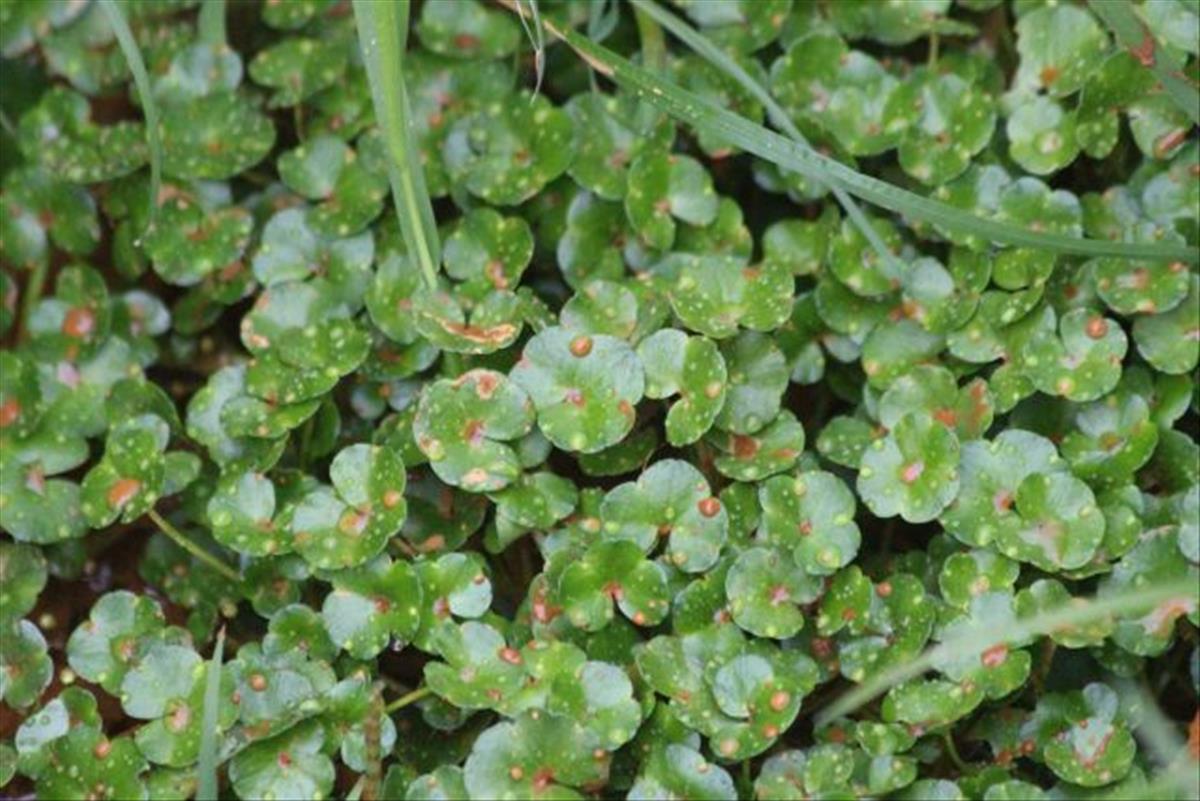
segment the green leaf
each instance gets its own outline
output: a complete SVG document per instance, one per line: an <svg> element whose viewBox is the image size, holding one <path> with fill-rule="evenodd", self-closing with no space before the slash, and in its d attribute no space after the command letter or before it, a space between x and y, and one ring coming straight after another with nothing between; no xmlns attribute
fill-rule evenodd
<svg viewBox="0 0 1200 801"><path fill-rule="evenodd" d="M1017 42L1020 64L1013 83L1017 88L1027 92L1042 90L1057 98L1069 96L1082 87L1086 78L1101 62L1109 44L1107 35L1088 11L1078 6L1055 6L1036 9L1022 16L1016 24Z"/></svg>
<svg viewBox="0 0 1200 801"><path fill-rule="evenodd" d="M673 125L668 118L623 94L611 96L595 93L581 93L573 97L564 107L574 123L574 145L575 157L568 171L571 177L583 187L604 200L621 201L626 195L630 165L644 152L668 150L675 133Z"/></svg>
<svg viewBox="0 0 1200 801"><path fill-rule="evenodd" d="M761 483L757 492L762 511L757 537L775 547L790 550L797 565L810 575L819 576L830 575L851 562L858 553L861 535L854 519L856 505L853 493L838 477L824 471L806 471L795 477L776 476Z"/></svg>
<svg viewBox="0 0 1200 801"><path fill-rule="evenodd" d="M594 453L618 442L632 430L635 416L634 406L643 396L644 374L636 354L625 342L607 335L574 335L566 328L555 326L540 332L527 343L521 358L510 374L513 381L527 392L536 407L539 428L554 445L565 450L587 453Z"/></svg>
<svg viewBox="0 0 1200 801"><path fill-rule="evenodd" d="M1196 331L1200 330L1200 314L1197 310L1197 300L1200 296L1200 278L1193 273L1189 280L1188 294L1180 304L1170 311L1137 317L1133 326L1133 337L1139 353L1156 369L1172 375L1191 373L1200 359L1200 340L1197 340Z"/></svg>
<svg viewBox="0 0 1200 801"><path fill-rule="evenodd" d="M956 436L925 412L913 412L900 419L886 437L876 441L864 451L856 486L864 501L874 514L881 517L901 516L907 522L924 522L936 518L957 495L959 488L959 444Z"/></svg>
<svg viewBox="0 0 1200 801"><path fill-rule="evenodd" d="M673 309L685 326L714 339L724 339L736 334L739 326L759 331L769 331L780 326L791 313L793 280L791 271L776 263L768 262L759 267L749 267L735 256L670 256L660 267L677 273L668 295Z"/></svg>
<svg viewBox="0 0 1200 801"><path fill-rule="evenodd" d="M666 554L671 563L687 573L707 571L716 561L727 536L727 515L720 502L711 492L708 482L698 470L686 462L669 459L657 462L642 473L636 481L619 485L607 493L600 510L603 538L610 540L626 540L636 543L645 553L655 549L660 537L669 537Z"/></svg>
<svg viewBox="0 0 1200 801"><path fill-rule="evenodd" d="M724 769L717 765L710 764L698 751L683 745L671 743L653 750L627 797L632 800L684 797L706 801L723 801L737 797L734 781Z"/></svg>
<svg viewBox="0 0 1200 801"><path fill-rule="evenodd" d="M544 96L517 93L506 102L493 104L456 122L449 130L442 151L445 166L452 182L460 185L473 195L495 205L514 205L529 199L566 170L571 161L572 123L566 113L552 105Z"/></svg>
<svg viewBox="0 0 1200 801"><path fill-rule="evenodd" d="M116 591L104 595L93 605L88 619L73 632L67 643L67 655L70 666L81 677L99 685L112 694L117 694L128 671L135 666L142 655L164 629L165 619L159 606L151 599L125 591Z"/></svg>
<svg viewBox="0 0 1200 801"><path fill-rule="evenodd" d="M54 668L45 639L38 627L28 620L3 621L5 648L0 655L0 697L10 708L21 709L30 706L36 702L52 680Z"/></svg>
<svg viewBox="0 0 1200 801"><path fill-rule="evenodd" d="M650 335L638 345L637 354L646 372L645 395L651 398L668 398L677 394L681 397L668 411L665 424L668 442L677 447L695 442L711 428L724 404L727 392L727 372L724 358L715 343L703 337L689 337L677 329L664 328Z"/></svg>
<svg viewBox="0 0 1200 801"><path fill-rule="evenodd" d="M496 58L509 55L516 51L521 39L520 29L510 15L474 0L433 0L423 6L415 31L422 45L430 51L439 55L460 59Z"/></svg>
<svg viewBox="0 0 1200 801"><path fill-rule="evenodd" d="M164 171L166 175L181 179L228 179L259 163L270 151L275 141L276 133L270 118L262 113L246 98L236 93L227 92L214 94L192 100L186 104L169 106L164 110L161 135L164 149Z"/></svg>
<svg viewBox="0 0 1200 801"><path fill-rule="evenodd" d="M368 659L376 655L395 640L400 647L415 636L420 625L421 584L414 569L406 562L393 562L386 556L381 556L360 567L338 572L330 577L333 588L322 604L321 615L330 639L356 659Z"/></svg>
<svg viewBox="0 0 1200 801"><path fill-rule="evenodd" d="M458 707L466 709L491 709L518 691L524 682L525 673L521 652L507 645L503 636L493 626L468 620L461 625L445 624L436 629L433 645L446 662L428 662L425 667L426 683L436 693Z"/></svg>
<svg viewBox="0 0 1200 801"><path fill-rule="evenodd" d="M0 626L7 626L23 617L34 608L47 580L47 565L41 551L34 546L18 543L0 543L0 584L3 588L0 592Z"/></svg>
<svg viewBox="0 0 1200 801"><path fill-rule="evenodd" d="M324 798L333 788L335 769L333 763L323 752L324 731L316 722L306 721L284 733L251 745L232 759L229 769L230 780L239 798L246 799L273 797L278 798Z"/></svg>
<svg viewBox="0 0 1200 801"><path fill-rule="evenodd" d="M1045 762L1061 779L1087 787L1103 786L1121 778L1129 771L1137 749L1134 738L1128 729L1120 724L1118 695L1106 685L1094 683L1088 685L1080 692L1070 694L1068 703L1077 717L1051 717L1053 728L1057 730L1044 749Z"/></svg>
<svg viewBox="0 0 1200 801"><path fill-rule="evenodd" d="M434 472L445 482L472 492L493 492L504 488L521 475L521 467L514 449L505 443L515 440L529 432L534 422L533 404L520 383L492 370L478 369L466 373L453 380L443 379L428 385L422 394L413 425L413 434L421 450L429 459Z"/></svg>
<svg viewBox="0 0 1200 801"><path fill-rule="evenodd" d="M464 782L470 797L547 797L568 799L582 797L572 789L596 780L602 767L594 760L584 735L584 728L579 722L553 714L526 713L515 720L498 723L482 732L476 739L464 767Z"/></svg>
<svg viewBox="0 0 1200 801"><path fill-rule="evenodd" d="M723 453L714 462L719 472L738 481L755 481L792 468L803 451L805 440L805 432L802 425L789 410L784 409L764 428L752 435L728 433L710 435L709 441Z"/></svg>
<svg viewBox="0 0 1200 801"><path fill-rule="evenodd" d="M290 37L258 53L248 64L249 76L258 84L275 90L269 102L270 107L293 106L317 92L334 84L344 71L348 56L346 42L336 37L321 38Z"/></svg>
<svg viewBox="0 0 1200 801"><path fill-rule="evenodd" d="M675 240L677 227L676 220L695 225L707 225L717 218L718 200L710 177L702 165L693 158L657 150L649 150L640 154L630 165L625 203L626 214L634 230L648 247L663 250L669 249Z"/></svg>
<svg viewBox="0 0 1200 801"><path fill-rule="evenodd" d="M37 794L42 797L82 797L90 793L99 798L112 798L142 799L148 797L141 776L147 765L131 738L125 737L111 740L98 730L80 726L50 745L51 760L56 764L56 768L42 772L37 783Z"/></svg>
<svg viewBox="0 0 1200 801"><path fill-rule="evenodd" d="M577 560L568 565L559 578L557 594L568 620L577 627L589 631L601 630L612 620L614 601L625 616L640 626L654 625L663 620L669 611L667 577L661 565L645 560L641 549L634 542L619 540L595 544Z"/></svg>
<svg viewBox="0 0 1200 801"><path fill-rule="evenodd" d="M1076 309L1065 314L1059 322L1058 333L1044 332L1031 339L1024 349L1021 367L1039 390L1048 394L1061 395L1075 402L1094 400L1106 394L1116 385L1121 373L1121 362L1127 350L1128 340L1123 330L1114 322L1084 309Z"/></svg>
<svg viewBox="0 0 1200 801"><path fill-rule="evenodd" d="M83 96L62 87L55 87L44 94L38 104L24 114L19 123L18 142L23 154L49 172L74 183L93 183L110 180L131 173L146 163L148 156L141 125L129 121L109 126L98 126L91 122L88 103Z"/></svg>
<svg viewBox="0 0 1200 801"><path fill-rule="evenodd" d="M278 524L292 533L293 547L315 568L336 569L361 565L381 551L389 538L398 532L406 517L407 507L404 495L406 476L403 465L391 451L375 446L360 444L347 447L336 455L329 471L334 487L317 486L284 509Z"/></svg>
<svg viewBox="0 0 1200 801"><path fill-rule="evenodd" d="M753 548L740 554L726 578L725 588L729 601L729 610L735 623L744 630L756 636L777 639L786 639L796 634L803 627L804 617L798 606L814 601L819 593L819 586L786 552L765 548Z"/></svg>

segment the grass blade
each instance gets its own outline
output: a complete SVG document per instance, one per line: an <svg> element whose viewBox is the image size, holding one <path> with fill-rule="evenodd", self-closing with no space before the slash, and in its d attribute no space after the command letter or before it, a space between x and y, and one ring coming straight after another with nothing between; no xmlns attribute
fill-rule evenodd
<svg viewBox="0 0 1200 801"><path fill-rule="evenodd" d="M1200 125L1200 90L1183 75L1179 66L1164 61L1153 34L1137 16L1128 0L1090 0L1089 6L1114 34L1121 45L1127 49L1144 65L1151 69L1177 107L1187 115L1193 124Z"/></svg>
<svg viewBox="0 0 1200 801"><path fill-rule="evenodd" d="M151 163L151 184L149 200L149 228L156 224L163 155L160 135L158 110L153 94L148 73L136 41L120 8L114 0L101 0L101 7L108 20L130 69L142 106L146 124Z"/></svg>
<svg viewBox="0 0 1200 801"><path fill-rule="evenodd" d="M199 755L198 760L198 783L195 801L215 801L218 797L217 760L218 722L222 666L225 632L223 627L218 633L206 679Z"/></svg>
<svg viewBox="0 0 1200 801"><path fill-rule="evenodd" d="M403 56L406 43L410 5L409 0L378 2L374 0L354 0L354 12L377 120L382 130L389 157L389 176L402 234L410 256L416 260L429 287L436 288L438 266L440 262L440 244L432 205L426 187L418 148L412 136L410 107L403 75Z"/></svg>
<svg viewBox="0 0 1200 801"><path fill-rule="evenodd" d="M812 151L810 143L794 123L790 116L775 100L768 90L763 86L726 53L676 15L659 6L651 0L631 0L637 12L651 17L704 59L734 79L764 107L772 124L801 146ZM822 169L817 169L818 183L829 188L852 221L871 245L886 265L897 260L850 194L829 180Z"/></svg>
<svg viewBox="0 0 1200 801"><path fill-rule="evenodd" d="M1045 635L1058 629L1087 623L1115 614L1135 614L1164 602L1181 597L1193 597L1198 594L1194 582L1184 579L1160 586L1132 591L1079 603L1080 599L1057 608L1020 621L1017 625L1006 631L998 631L988 625L969 628L959 635L941 642L914 659L884 671L843 695L816 715L813 722L818 729L835 719L849 714L895 686L925 673L939 660L950 655L981 654L994 646L1019 643L1033 637Z"/></svg>
<svg viewBox="0 0 1200 801"><path fill-rule="evenodd" d="M752 154L820 182L825 176L832 186L836 186L861 199L914 220L932 224L965 235L977 236L1002 245L1029 247L1076 255L1195 262L1200 261L1200 249L1184 245L1115 242L1045 233L994 220L981 218L930 198L924 197L864 174L722 108L651 73L572 30L561 28L543 17L544 28L568 44L591 67L678 120L721 137ZM497 0L511 10L522 13L514 0Z"/></svg>

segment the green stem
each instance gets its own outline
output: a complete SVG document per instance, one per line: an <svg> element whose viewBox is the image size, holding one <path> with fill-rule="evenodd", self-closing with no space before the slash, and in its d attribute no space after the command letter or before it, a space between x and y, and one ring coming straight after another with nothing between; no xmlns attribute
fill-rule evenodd
<svg viewBox="0 0 1200 801"><path fill-rule="evenodd" d="M942 738L946 748L946 751L957 768L964 774L970 773L969 767L961 757L958 752L953 738L950 731L947 730L942 733Z"/></svg>
<svg viewBox="0 0 1200 801"><path fill-rule="evenodd" d="M149 76L135 38L115 0L101 0L101 7L105 13L121 48L133 77L145 116L151 163L151 183L149 201L148 229L153 228L156 222L161 180L162 146L160 135L158 111L152 90Z"/></svg>
<svg viewBox="0 0 1200 801"><path fill-rule="evenodd" d="M385 710L388 715L419 701L432 693L432 689L427 686L422 686L404 695L388 704Z"/></svg>
<svg viewBox="0 0 1200 801"><path fill-rule="evenodd" d="M425 185L423 168L420 162L420 150L412 136L411 115L402 66L402 62L407 35L410 1L376 2L372 0L354 0L354 11L377 119L382 130L389 155L389 174L395 206L407 252L417 261L428 289L437 289L437 270L441 260L440 245L432 204Z"/></svg>
<svg viewBox="0 0 1200 801"><path fill-rule="evenodd" d="M200 41L219 49L226 45L227 40L226 17L226 0L204 0L199 15L198 24Z"/></svg>
<svg viewBox="0 0 1200 801"><path fill-rule="evenodd" d="M237 571L199 546L190 539L152 508L146 513L162 532L190 554L218 572L223 576L236 584L241 585L241 577Z"/></svg>
<svg viewBox="0 0 1200 801"><path fill-rule="evenodd" d="M665 37L661 27L650 14L640 7L634 6L634 13L641 44L642 61L645 68L653 72L662 72L666 65L666 54Z"/></svg>
<svg viewBox="0 0 1200 801"><path fill-rule="evenodd" d="M931 31L929 37L929 48L927 60L927 66L931 69L935 68L938 62L939 56L940 37L936 31Z"/></svg>
<svg viewBox="0 0 1200 801"><path fill-rule="evenodd" d="M309 457L309 452L313 431L315 424L316 415L314 414L308 418L302 426L299 444L299 449L298 460L302 470L307 470L310 462Z"/></svg>
<svg viewBox="0 0 1200 801"><path fill-rule="evenodd" d="M47 256L33 264L27 281L22 299L22 311L21 318L20 339L24 339L28 336L31 317L43 293L49 268L49 260Z"/></svg>
<svg viewBox="0 0 1200 801"><path fill-rule="evenodd" d="M751 761L748 758L741 763L740 792L740 798L751 799L754 797L754 782L753 782Z"/></svg>

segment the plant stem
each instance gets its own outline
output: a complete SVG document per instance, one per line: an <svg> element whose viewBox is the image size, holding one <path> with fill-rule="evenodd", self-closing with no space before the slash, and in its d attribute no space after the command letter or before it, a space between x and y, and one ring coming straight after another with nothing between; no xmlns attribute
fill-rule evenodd
<svg viewBox="0 0 1200 801"><path fill-rule="evenodd" d="M388 704L385 710L388 714L395 712L416 702L431 694L432 690L427 686L423 686L409 692Z"/></svg>
<svg viewBox="0 0 1200 801"><path fill-rule="evenodd" d="M204 0L199 15L198 21L199 37L200 41L213 46L219 49L226 45L227 40L226 17L226 0Z"/></svg>
<svg viewBox="0 0 1200 801"><path fill-rule="evenodd" d="M199 546L190 539L152 508L146 513L150 518L164 534L189 553L234 583L240 585L241 577L237 571Z"/></svg>
<svg viewBox="0 0 1200 801"><path fill-rule="evenodd" d="M948 729L942 733L942 738L946 748L946 751L955 765L961 772L965 774L970 772L969 766L963 761L957 750L956 745L950 731Z"/></svg>
<svg viewBox="0 0 1200 801"><path fill-rule="evenodd" d="M31 317L43 293L49 267L49 261L48 257L35 263L32 267L27 281L22 299L22 311L21 318L20 339L24 340L28 335Z"/></svg>
<svg viewBox="0 0 1200 801"><path fill-rule="evenodd" d="M372 689L371 700L368 712L368 719L363 724L367 763L362 779L361 798L365 801L378 801L382 782L381 723L384 709L380 684L376 682Z"/></svg>
<svg viewBox="0 0 1200 801"><path fill-rule="evenodd" d="M634 13L641 44L642 62L645 68L653 72L662 72L666 65L666 53L665 38L661 27L644 9L634 6Z"/></svg>
<svg viewBox="0 0 1200 801"><path fill-rule="evenodd" d="M931 31L929 37L929 48L927 62L927 66L931 69L935 68L938 62L939 56L940 37L937 31Z"/></svg>

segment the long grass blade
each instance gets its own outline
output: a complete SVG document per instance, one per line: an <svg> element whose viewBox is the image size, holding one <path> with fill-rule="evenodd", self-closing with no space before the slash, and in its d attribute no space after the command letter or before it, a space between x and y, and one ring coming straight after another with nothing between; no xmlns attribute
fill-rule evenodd
<svg viewBox="0 0 1200 801"><path fill-rule="evenodd" d="M160 192L163 155L160 135L158 110L153 94L148 73L137 43L120 7L114 0L101 0L101 7L108 20L129 67L141 102L146 123L151 165L151 185L149 201L149 228L153 227L157 220L158 199Z"/></svg>
<svg viewBox="0 0 1200 801"><path fill-rule="evenodd" d="M1172 599L1197 597L1198 591L1193 581L1179 580L1171 583L1082 602L1078 599L1061 607L1021 620L1018 624L1006 630L999 630L987 625L973 627L930 648L914 659L883 671L840 697L815 716L814 724L819 728L837 718L851 713L893 687L923 674L939 661L952 655L976 654L981 655L990 648L1000 645L1020 644L1033 637L1045 635L1058 629L1081 625L1113 615L1130 615L1139 613Z"/></svg>
<svg viewBox="0 0 1200 801"><path fill-rule="evenodd" d="M1151 31L1137 16L1129 0L1090 0L1089 6L1114 34L1121 45L1126 48L1144 65L1151 69L1177 107L1184 112L1195 125L1200 125L1200 90L1183 75L1180 66L1172 64L1159 47Z"/></svg>
<svg viewBox="0 0 1200 801"><path fill-rule="evenodd" d="M409 254L419 265L427 286L436 289L438 266L440 262L440 243L431 201L427 191L417 145L412 134L410 106L403 74L403 56L407 38L410 0L354 0L354 12L377 120L382 130L389 157L389 176L402 235Z"/></svg>
<svg viewBox="0 0 1200 801"><path fill-rule="evenodd" d="M659 6L651 0L632 0L632 4L638 12L650 17L703 58L735 80L764 107L772 124L802 147L811 151L812 147L786 111L776 102L770 92L725 52L681 18ZM882 240L879 234L850 194L830 180L819 167L816 171L819 184L830 188L836 199L885 264L895 262L896 258Z"/></svg>
<svg viewBox="0 0 1200 801"><path fill-rule="evenodd" d="M566 42L592 68L686 124L721 137L752 154L819 182L824 175L834 185L861 199L914 220L931 224L966 235L976 236L1003 245L1028 247L1078 255L1190 262L1200 261L1200 249L1184 245L1116 242L1040 232L996 220L985 219L930 198L926 198L864 174L714 104L634 64L572 30L564 29L543 17L542 22L547 31ZM520 14L522 9L512 0L497 1Z"/></svg>
<svg viewBox="0 0 1200 801"><path fill-rule="evenodd" d="M1179 734L1176 724L1165 716L1153 696L1144 685L1126 679L1117 683L1117 693L1133 708L1137 736L1158 766L1158 776L1172 781L1181 798L1200 798L1200 772L1189 754L1186 740ZM1145 795L1146 798L1162 797L1158 795ZM1131 704L1127 699L1137 699Z"/></svg>
<svg viewBox="0 0 1200 801"><path fill-rule="evenodd" d="M225 631L223 627L218 633L212 656L207 673L203 707L200 747L198 761L198 783L195 801L216 801L218 794L217 759L219 734L218 729L221 678L225 637Z"/></svg>

